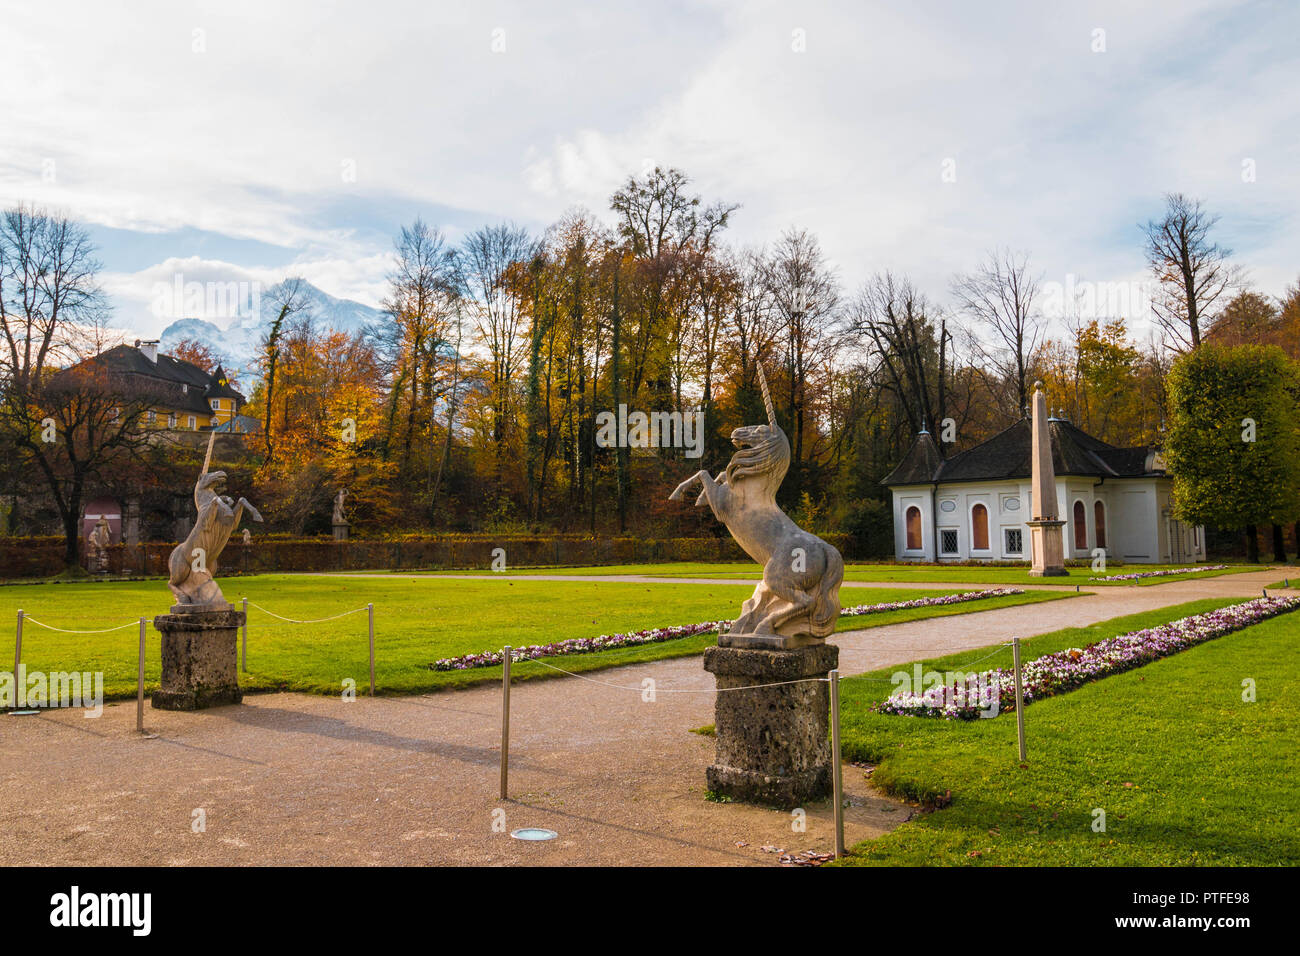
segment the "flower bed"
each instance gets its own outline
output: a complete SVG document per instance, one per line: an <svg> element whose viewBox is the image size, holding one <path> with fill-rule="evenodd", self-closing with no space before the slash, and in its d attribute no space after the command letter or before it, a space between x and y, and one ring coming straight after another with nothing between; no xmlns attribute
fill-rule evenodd
<svg viewBox="0 0 1300 956"><path fill-rule="evenodd" d="M1026 703L1070 691L1086 683L1144 665L1300 607L1300 597L1264 597L1107 639L1080 649L1074 648L1042 656L1022 666L1023 697ZM967 687L934 687L919 693L901 693L890 697L871 708L878 713L969 720L979 717L997 698L1000 713L1015 710L1014 672L998 667L973 676ZM983 697L971 687L970 682L980 687Z"/></svg>
<svg viewBox="0 0 1300 956"><path fill-rule="evenodd" d="M1221 565L1208 565L1152 571L1101 577L1090 577L1089 581L1118 581L1135 580L1147 578L1171 576L1196 572L1224 570L1229 566L1220 564Z"/></svg>
<svg viewBox="0 0 1300 956"><path fill-rule="evenodd" d="M575 638L543 645L535 645L513 648L511 661L587 653L655 643L713 632L730 625L731 621L712 621L680 626L648 629L623 634L603 635L592 638ZM841 610L841 616L850 617L914 608L943 606L990 598L1022 594L1024 590L1012 588L995 588L983 590L900 602L887 602L871 605L861 605ZM504 660L504 649L494 652L473 653L435 661L429 668L438 671L461 670L500 665Z"/></svg>

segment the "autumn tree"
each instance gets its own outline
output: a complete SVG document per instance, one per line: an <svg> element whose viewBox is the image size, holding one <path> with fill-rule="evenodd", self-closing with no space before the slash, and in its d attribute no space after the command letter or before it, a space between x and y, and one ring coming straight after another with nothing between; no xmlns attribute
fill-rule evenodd
<svg viewBox="0 0 1300 956"><path fill-rule="evenodd" d="M186 338L179 341L171 348L170 353L173 358L192 364L211 374L220 362L209 346L195 340Z"/></svg>

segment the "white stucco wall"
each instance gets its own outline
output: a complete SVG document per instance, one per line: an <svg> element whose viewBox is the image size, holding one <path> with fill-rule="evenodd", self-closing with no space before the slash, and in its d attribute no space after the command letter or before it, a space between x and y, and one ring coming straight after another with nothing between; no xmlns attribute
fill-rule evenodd
<svg viewBox="0 0 1300 956"><path fill-rule="evenodd" d="M1034 516L1029 481L996 482L970 482L892 487L895 554L898 561L936 561L949 561L1027 561L1031 558L1028 520ZM1168 563L1172 561L1202 561L1205 557L1204 529L1180 525L1170 517L1171 479L1157 477L1107 480L1063 477L1056 480L1058 517L1065 521L1062 529L1067 559L1087 560L1098 545L1095 511L1097 501L1105 508L1105 550L1108 556L1132 563ZM977 550L972 547L972 512L977 503L988 508L989 548ZM922 548L907 550L905 513L910 506L921 511ZM956 531L956 550L950 553L943 550L943 530ZM1007 530L1019 530L1020 552L1008 548ZM1076 502L1083 506L1083 534L1076 540Z"/></svg>

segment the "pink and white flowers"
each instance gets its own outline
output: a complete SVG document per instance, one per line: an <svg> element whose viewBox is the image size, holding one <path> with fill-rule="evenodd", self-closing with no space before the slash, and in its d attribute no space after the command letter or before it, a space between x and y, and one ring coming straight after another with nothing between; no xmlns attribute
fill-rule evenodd
<svg viewBox="0 0 1300 956"><path fill-rule="evenodd" d="M1221 565L1203 565L1191 567L1178 568L1090 578L1091 581L1123 581L1157 577L1172 576L1195 572L1224 570L1229 566L1220 564Z"/></svg>
<svg viewBox="0 0 1300 956"><path fill-rule="evenodd" d="M512 648L512 660L530 660L543 657L573 655L655 643L713 632L730 625L731 621L711 621L693 624L659 628L587 638L576 638L543 645L535 645ZM913 608L942 606L989 598L1023 594L1023 590L1011 588L995 588L984 590L899 602L887 602L871 605L862 605L842 610L840 616L849 617ZM430 668L439 671L461 670L499 665L505 660L503 651L474 653L434 661Z"/></svg>
<svg viewBox="0 0 1300 956"><path fill-rule="evenodd" d="M1300 609L1300 597L1263 597L1108 639L1081 649L1073 648L1039 657L1022 665L1024 703L1064 693L1092 681L1141 666L1278 615ZM1014 675L1011 669L996 668L971 677L969 685L988 689L989 698L982 700L964 686L932 687L920 693L911 692L893 695L872 708L879 713L970 720L987 711L995 694L998 701L997 713L1015 710Z"/></svg>

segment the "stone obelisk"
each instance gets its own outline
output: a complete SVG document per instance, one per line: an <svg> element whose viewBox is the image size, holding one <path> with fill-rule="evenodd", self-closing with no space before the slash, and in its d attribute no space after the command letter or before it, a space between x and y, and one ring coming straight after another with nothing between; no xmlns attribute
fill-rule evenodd
<svg viewBox="0 0 1300 956"><path fill-rule="evenodd" d="M1035 382L1032 411L1032 456L1031 469L1032 519L1027 522L1031 530L1032 565L1029 574L1033 576L1061 576L1069 574L1064 567L1064 555L1062 529L1064 521L1058 519L1056 487L1048 423L1047 405L1041 382Z"/></svg>

